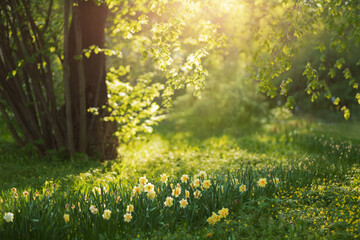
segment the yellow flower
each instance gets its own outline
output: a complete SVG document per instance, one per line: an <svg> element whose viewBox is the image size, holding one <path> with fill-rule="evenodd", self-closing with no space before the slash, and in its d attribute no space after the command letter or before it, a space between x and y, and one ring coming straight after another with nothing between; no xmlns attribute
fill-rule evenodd
<svg viewBox="0 0 360 240"><path fill-rule="evenodd" d="M187 183L188 181L188 175L182 175L181 180L183 183Z"/></svg>
<svg viewBox="0 0 360 240"><path fill-rule="evenodd" d="M97 214L98 213L98 209L93 205L91 205L89 209L92 214Z"/></svg>
<svg viewBox="0 0 360 240"><path fill-rule="evenodd" d="M240 192L245 192L247 190L246 185L245 186L244 184L240 186L239 189Z"/></svg>
<svg viewBox="0 0 360 240"><path fill-rule="evenodd" d="M130 222L132 218L132 215L130 213L126 213L124 216L124 221L126 222Z"/></svg>
<svg viewBox="0 0 360 240"><path fill-rule="evenodd" d="M172 190L173 188L173 184L171 182L170 186Z"/></svg>
<svg viewBox="0 0 360 240"><path fill-rule="evenodd" d="M186 208L188 204L188 201L185 199L183 199L179 201L181 209L182 208Z"/></svg>
<svg viewBox="0 0 360 240"><path fill-rule="evenodd" d="M4 216L4 220L7 222L13 222L14 216L14 214L10 212L6 212Z"/></svg>
<svg viewBox="0 0 360 240"><path fill-rule="evenodd" d="M168 180L168 176L166 174L162 174L160 177L162 182L166 184Z"/></svg>
<svg viewBox="0 0 360 240"><path fill-rule="evenodd" d="M151 191L147 193L148 196L150 200L153 200L156 196L156 195L155 191Z"/></svg>
<svg viewBox="0 0 360 240"><path fill-rule="evenodd" d="M258 182L258 185L261 187L265 187L267 183L267 182L266 178L260 178Z"/></svg>
<svg viewBox="0 0 360 240"><path fill-rule="evenodd" d="M221 218L227 218L225 217L229 214L228 209L229 208L223 208L217 212L219 213L219 214Z"/></svg>
<svg viewBox="0 0 360 240"><path fill-rule="evenodd" d="M111 211L109 209L105 209L103 214L102 217L107 220L109 220L111 215Z"/></svg>
<svg viewBox="0 0 360 240"><path fill-rule="evenodd" d="M189 198L190 194L191 193L187 190L185 190L185 197L188 198Z"/></svg>
<svg viewBox="0 0 360 240"><path fill-rule="evenodd" d="M218 220L219 222L221 218L222 217L214 212L212 214L213 220L214 218L215 224Z"/></svg>
<svg viewBox="0 0 360 240"><path fill-rule="evenodd" d="M64 218L65 223L67 223L70 219L70 215L68 214L64 214L63 218Z"/></svg>
<svg viewBox="0 0 360 240"><path fill-rule="evenodd" d="M23 194L24 197L26 197L30 194L26 191L24 191Z"/></svg>
<svg viewBox="0 0 360 240"><path fill-rule="evenodd" d="M194 178L194 185L195 187L199 187L200 185L200 181L197 177L195 180Z"/></svg>
<svg viewBox="0 0 360 240"><path fill-rule="evenodd" d="M139 180L140 184L141 184L145 185L147 182L148 181L145 176L144 177L140 177Z"/></svg>
<svg viewBox="0 0 360 240"><path fill-rule="evenodd" d="M204 237L209 238L213 237L214 233L212 232L210 232Z"/></svg>
<svg viewBox="0 0 360 240"><path fill-rule="evenodd" d="M193 193L195 197L196 199L197 197L197 199L201 197L201 191L197 190Z"/></svg>
<svg viewBox="0 0 360 240"><path fill-rule="evenodd" d="M172 190L172 196L178 197L181 193L181 188L180 187L176 187L176 188Z"/></svg>
<svg viewBox="0 0 360 240"><path fill-rule="evenodd" d="M275 185L279 184L279 178L275 178L274 180L274 184L277 184Z"/></svg>
<svg viewBox="0 0 360 240"><path fill-rule="evenodd" d="M204 171L200 171L198 175L199 177L206 178L207 176L206 172Z"/></svg>
<svg viewBox="0 0 360 240"><path fill-rule="evenodd" d="M121 199L122 198L118 195L116 198L116 203L118 203Z"/></svg>
<svg viewBox="0 0 360 240"><path fill-rule="evenodd" d="M94 187L92 191L94 194L95 196L96 193L100 195L101 195L101 188L97 187Z"/></svg>
<svg viewBox="0 0 360 240"><path fill-rule="evenodd" d="M141 188L136 186L133 188L133 193L136 194L137 193L141 193Z"/></svg>
<svg viewBox="0 0 360 240"><path fill-rule="evenodd" d="M130 213L134 211L134 206L131 204L127 206L127 210L126 211Z"/></svg>
<svg viewBox="0 0 360 240"><path fill-rule="evenodd" d="M208 218L207 221L210 225L214 225L216 222L216 221L213 216L212 216Z"/></svg>
<svg viewBox="0 0 360 240"><path fill-rule="evenodd" d="M103 188L103 193L106 194L107 192L107 190L104 186Z"/></svg>
<svg viewBox="0 0 360 240"><path fill-rule="evenodd" d="M145 192L150 192L154 190L154 185L150 183L149 183L145 185Z"/></svg>
<svg viewBox="0 0 360 240"><path fill-rule="evenodd" d="M211 188L209 187L212 185L210 180L204 180L202 184L205 189Z"/></svg>
<svg viewBox="0 0 360 240"><path fill-rule="evenodd" d="M171 197L167 197L165 202L164 203L165 206L170 207L173 205L173 200L175 200Z"/></svg>

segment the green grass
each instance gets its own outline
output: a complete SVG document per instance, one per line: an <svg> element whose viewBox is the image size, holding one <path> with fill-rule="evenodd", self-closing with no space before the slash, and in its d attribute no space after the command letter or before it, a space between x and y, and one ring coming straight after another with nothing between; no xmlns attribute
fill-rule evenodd
<svg viewBox="0 0 360 240"><path fill-rule="evenodd" d="M171 134L161 129L151 136L140 138L119 149L121 157L116 161L101 163L79 158L70 162L55 154L43 161L30 151L18 151L10 144L3 144L0 148L0 181L4 183L0 187L0 239L7 239L124 239L262 239L354 239L360 236L360 175L359 166L360 146L360 129L358 123L334 124L317 123L295 120L282 125L269 125L257 131L235 136L225 135L208 138L200 138L184 132ZM153 201L144 193L132 196L132 189L143 175L154 185L156 196ZM206 171L212 184L209 189L190 187L200 170ZM175 187L178 182L181 186L182 195L174 200L174 207L165 207L164 200L173 193L170 183ZM229 216L211 226L206 220L221 208L229 208ZM123 216L128 204L133 204L135 208L130 223L124 222ZM179 200L185 197L185 189L190 193L189 204L186 209L179 208ZM6 223L3 218L6 211L14 213L14 222ZM100 195L92 191L94 187L105 187L107 192ZM168 185L162 183L159 176L164 173L170 176ZM103 219L102 215L105 209L110 209L112 213L110 220ZM264 188L256 185L260 178L266 178L268 183ZM182 183L179 178L184 174L189 174L189 183ZM88 208L93 204L100 210L96 216ZM247 192L238 192L241 184L247 185ZM198 200L193 194L197 189L203 193ZM14 198L12 187L17 188L18 198ZM70 221L65 223L63 214L69 214ZM28 197L21 196L24 190L30 192ZM274 178L279 178L279 184L274 184Z"/></svg>

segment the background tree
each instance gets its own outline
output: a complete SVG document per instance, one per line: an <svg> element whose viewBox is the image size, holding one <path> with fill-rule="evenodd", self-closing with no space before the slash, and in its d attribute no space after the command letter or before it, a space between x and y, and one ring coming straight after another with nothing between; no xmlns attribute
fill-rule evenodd
<svg viewBox="0 0 360 240"><path fill-rule="evenodd" d="M1 32L4 37L1 41L1 61L2 72L1 81L1 97L5 100L14 116L22 132L18 133L12 122L8 121L9 127L20 146L29 141L35 143L42 153L50 149L60 149L66 147L71 155L75 152L87 153L92 156L99 155L106 159L116 157L117 140L112 135L116 129L114 123L109 122L105 123L100 121L104 114L96 116L87 112L87 108L105 105L107 98L105 80L105 59L103 54L94 55L84 60L75 56L81 55L82 49L91 45L95 44L101 47L104 45L104 33L106 17L106 6L89 1L87 2L79 1L72 8L73 12L71 22L70 31L68 31L68 20L70 8L70 1L65 1L65 15L64 28L66 33L63 37L65 41L64 56L61 54L61 50L57 48L62 37L58 33L61 28L60 5L54 4L52 0L45 4L41 1L5 1L1 2L2 12L2 25ZM66 85L66 115L62 105L63 101L55 84L61 84L61 80L55 73L61 66L61 62L65 71L64 78ZM2 112L7 118L11 119L4 103L2 103ZM52 54L56 52L59 56Z"/></svg>

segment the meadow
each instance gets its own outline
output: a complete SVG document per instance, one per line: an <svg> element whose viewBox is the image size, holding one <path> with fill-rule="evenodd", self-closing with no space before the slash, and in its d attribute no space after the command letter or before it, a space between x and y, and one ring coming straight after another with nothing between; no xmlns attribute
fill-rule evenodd
<svg viewBox="0 0 360 240"><path fill-rule="evenodd" d="M150 136L139 137L119 149L121 157L117 161L97 162L80 155L75 159L66 161L60 153L50 153L45 162L29 148L19 151L6 141L1 145L0 170L1 192L0 197L0 239L355 239L360 237L360 173L358 160L360 155L360 130L358 122L334 123L330 124L300 119L293 119L279 123L265 125L256 130L235 136L222 134L200 138L188 132L170 132L166 125L161 126Z"/></svg>

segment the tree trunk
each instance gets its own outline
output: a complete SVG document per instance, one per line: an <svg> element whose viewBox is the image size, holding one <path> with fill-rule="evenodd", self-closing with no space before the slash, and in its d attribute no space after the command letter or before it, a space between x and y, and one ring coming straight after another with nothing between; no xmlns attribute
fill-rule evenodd
<svg viewBox="0 0 360 240"><path fill-rule="evenodd" d="M81 55L82 49L87 49L93 45L104 48L105 35L104 31L107 13L107 7L104 5L97 5L92 1L79 1L77 5L73 7L73 16L70 28L68 45L70 75L69 75L71 102L72 119L73 121L75 150L78 152L84 152L91 156L100 156L102 160L115 158L117 154L116 149L118 143L116 137L113 135L116 130L116 124L112 122L104 122L100 119L108 114L102 108L107 102L107 91L105 79L105 57L103 53L92 53L89 58L83 56L79 61L75 56ZM99 108L100 115L94 115L86 111L90 108Z"/></svg>

